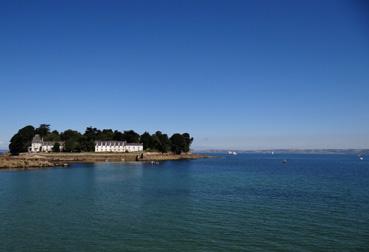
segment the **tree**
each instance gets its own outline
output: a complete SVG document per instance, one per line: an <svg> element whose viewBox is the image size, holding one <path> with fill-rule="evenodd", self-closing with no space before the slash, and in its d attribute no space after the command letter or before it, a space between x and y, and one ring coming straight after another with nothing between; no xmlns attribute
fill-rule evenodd
<svg viewBox="0 0 369 252"><path fill-rule="evenodd" d="M46 141L51 141L55 142L64 141L64 147L63 151L70 152L78 152L82 151L91 152L95 149L95 140L107 141L109 140L122 141L126 141L130 143L143 143L144 150L155 150L164 153L170 151L170 150L176 153L188 152L193 141L193 139L188 132L181 134L177 133L173 134L169 140L168 134L164 134L160 131L156 131L155 134L150 135L149 132L144 132L141 136L133 130L129 130L122 132L117 130L107 129L100 130L93 127L87 127L83 135L77 131L69 129L60 133L56 130L50 131L50 124L41 124L36 130L33 126L29 125L19 130L10 140L9 149L11 153L15 155L27 151L32 142L33 137L38 134ZM60 151L61 147L59 143L55 143L53 147L53 151Z"/></svg>
<svg viewBox="0 0 369 252"><path fill-rule="evenodd" d="M17 155L22 152L26 152L28 151L28 147L30 146L32 142L32 138L33 138L35 134L35 130L33 126L29 125L21 129L11 138L9 146L9 149L12 155Z"/></svg>
<svg viewBox="0 0 369 252"><path fill-rule="evenodd" d="M113 134L113 140L118 141L124 141L125 139L125 135L121 132L117 130L115 130Z"/></svg>
<svg viewBox="0 0 369 252"><path fill-rule="evenodd" d="M169 151L171 147L171 144L169 139L167 135L168 134L162 134L162 132L160 131L158 131L152 136L153 140L153 145L154 149L155 149L163 153L165 153Z"/></svg>
<svg viewBox="0 0 369 252"><path fill-rule="evenodd" d="M60 141L60 135L58 131L55 130L53 131L52 132L47 134L43 139L46 141Z"/></svg>
<svg viewBox="0 0 369 252"><path fill-rule="evenodd" d="M144 144L143 145L144 150L151 149L155 148L153 146L153 139L151 135L147 132L144 132L140 137L140 142Z"/></svg>
<svg viewBox="0 0 369 252"><path fill-rule="evenodd" d="M86 138L86 139L95 141L96 139L97 141L97 136L102 132L96 128L91 127L87 127L85 131L84 135Z"/></svg>
<svg viewBox="0 0 369 252"><path fill-rule="evenodd" d="M60 143L56 142L53 147L52 150L54 152L60 152Z"/></svg>
<svg viewBox="0 0 369 252"><path fill-rule="evenodd" d="M86 152L93 152L95 149L95 142L94 140L83 135L79 139L80 150Z"/></svg>
<svg viewBox="0 0 369 252"><path fill-rule="evenodd" d="M35 134L39 134L42 138L46 136L50 133L50 125L48 124L42 124L37 128L35 130Z"/></svg>
<svg viewBox="0 0 369 252"><path fill-rule="evenodd" d="M176 133L172 135L170 139L171 144L171 148L172 152L177 153L175 154L180 154L186 150L186 141L184 136L178 133Z"/></svg>
<svg viewBox="0 0 369 252"><path fill-rule="evenodd" d="M81 150L79 142L74 139L70 139L70 140L65 141L65 145L64 150L66 152L80 152Z"/></svg>
<svg viewBox="0 0 369 252"><path fill-rule="evenodd" d="M129 131L124 131L124 140L128 142L129 143L139 143L140 137L140 135L133 130L127 130Z"/></svg>
<svg viewBox="0 0 369 252"><path fill-rule="evenodd" d="M91 127L87 127L83 135L82 137L81 135L79 142L81 151L91 152L94 151L95 147L95 142L97 139L99 134L101 134L101 131L96 128Z"/></svg>
<svg viewBox="0 0 369 252"><path fill-rule="evenodd" d="M81 147L80 143L82 136L78 131L75 131L70 129L68 130L67 130L62 133L61 134L61 138L64 142L65 140L65 146L64 151L69 152L79 152L81 151Z"/></svg>
<svg viewBox="0 0 369 252"><path fill-rule="evenodd" d="M102 131L98 132L97 139L98 140L112 140L114 136L114 133L112 129L103 129Z"/></svg>
<svg viewBox="0 0 369 252"><path fill-rule="evenodd" d="M182 135L184 138L186 144L184 150L184 152L188 152L190 151L190 147L193 141L193 137L191 137L189 133L183 133Z"/></svg>

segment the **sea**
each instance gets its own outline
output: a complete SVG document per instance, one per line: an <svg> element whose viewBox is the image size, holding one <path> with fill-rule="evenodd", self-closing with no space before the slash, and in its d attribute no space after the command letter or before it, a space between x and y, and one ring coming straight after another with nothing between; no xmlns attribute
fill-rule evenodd
<svg viewBox="0 0 369 252"><path fill-rule="evenodd" d="M361 160L355 155L261 154L238 154L237 156L216 153L217 158L161 162L158 166L147 163L117 163L73 164L69 167L16 171L0 170L0 251L286 251L369 251L369 156Z"/></svg>

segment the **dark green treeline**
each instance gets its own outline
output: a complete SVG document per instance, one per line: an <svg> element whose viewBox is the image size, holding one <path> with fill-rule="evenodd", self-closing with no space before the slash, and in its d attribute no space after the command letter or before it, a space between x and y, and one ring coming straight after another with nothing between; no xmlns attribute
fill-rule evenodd
<svg viewBox="0 0 369 252"><path fill-rule="evenodd" d="M42 137L44 141L52 141L56 142L61 141L65 142L64 152L90 152L94 151L95 145L94 141L99 140L107 140L126 141L129 143L143 143L144 150L149 151L158 151L163 153L170 152L170 151L178 154L190 151L190 147L193 140L189 133L175 133L170 137L160 131L156 131L153 135L146 131L141 135L137 133L133 130L121 131L109 129L102 129L102 130L92 127L87 127L83 134L75 130L69 129L59 133L57 130L50 131L50 124L42 124L37 128L29 125L22 128L10 139L9 149L12 154L18 154L22 152L27 152L28 148L31 144L33 138L37 133ZM57 152L59 151L59 143L55 143L53 150Z"/></svg>

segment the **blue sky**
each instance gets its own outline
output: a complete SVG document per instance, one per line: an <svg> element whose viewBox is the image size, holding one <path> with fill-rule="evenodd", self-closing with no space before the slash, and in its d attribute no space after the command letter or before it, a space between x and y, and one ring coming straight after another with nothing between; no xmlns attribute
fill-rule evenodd
<svg viewBox="0 0 369 252"><path fill-rule="evenodd" d="M49 123L53 129L62 130L71 128L83 131L88 126L123 130L132 129L138 131L189 132L195 137L194 148L226 148L249 149L272 148L369 148L369 5L364 1L201 1L0 1L0 148L7 148L9 139L19 128L29 124Z"/></svg>

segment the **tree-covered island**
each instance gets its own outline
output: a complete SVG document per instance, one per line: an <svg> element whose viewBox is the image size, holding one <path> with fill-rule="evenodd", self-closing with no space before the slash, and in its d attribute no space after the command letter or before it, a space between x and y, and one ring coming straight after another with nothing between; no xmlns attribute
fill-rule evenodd
<svg viewBox="0 0 369 252"><path fill-rule="evenodd" d="M109 129L102 129L102 130L92 127L87 127L84 133L81 133L75 130L69 129L62 132L55 130L51 131L49 124L42 124L36 128L31 125L26 126L18 130L18 132L10 139L9 150L11 154L16 155L20 153L27 152L35 135L39 135L44 141L56 142L55 143L52 149L53 152L60 152L60 142L64 142L64 147L63 152L94 152L95 148L95 141L125 141L131 143L142 143L144 151L149 152L159 152L163 153L172 152L176 154L186 153L190 151L190 147L193 141L193 139L189 133L175 133L169 138L167 134L157 131L153 134L146 132L140 135L133 130L120 131Z"/></svg>

